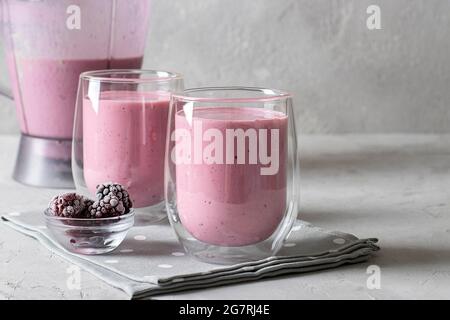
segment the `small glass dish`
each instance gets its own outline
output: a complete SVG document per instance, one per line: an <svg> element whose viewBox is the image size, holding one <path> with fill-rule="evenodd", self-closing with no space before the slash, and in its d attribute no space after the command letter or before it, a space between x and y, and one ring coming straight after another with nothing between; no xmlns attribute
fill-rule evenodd
<svg viewBox="0 0 450 320"><path fill-rule="evenodd" d="M91 255L103 254L112 251L118 247L124 239L128 231L134 224L134 219L135 213L132 208L129 214L115 217L94 219L72 218L53 216L47 208L44 213L47 227L58 243L68 251L80 254Z"/></svg>

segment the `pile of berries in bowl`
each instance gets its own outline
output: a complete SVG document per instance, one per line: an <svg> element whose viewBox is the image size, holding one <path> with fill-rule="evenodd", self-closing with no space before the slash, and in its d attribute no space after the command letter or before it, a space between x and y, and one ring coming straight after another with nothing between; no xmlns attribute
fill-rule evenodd
<svg viewBox="0 0 450 320"><path fill-rule="evenodd" d="M44 213L47 227L59 244L69 251L81 254L87 254L89 255L107 253L117 248L125 237L128 231L134 225L134 211L132 208L132 202L126 189L119 184L111 183L97 185L96 196L96 200L92 200L76 193L66 193L53 198Z"/></svg>

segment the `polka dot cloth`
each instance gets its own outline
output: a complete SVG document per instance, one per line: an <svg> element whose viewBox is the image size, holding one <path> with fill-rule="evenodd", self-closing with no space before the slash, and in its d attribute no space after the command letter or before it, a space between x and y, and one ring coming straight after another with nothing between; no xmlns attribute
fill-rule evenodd
<svg viewBox="0 0 450 320"><path fill-rule="evenodd" d="M336 238L332 240L334 241L333 242L336 244L337 244L341 245L346 243L346 240L342 238Z"/></svg>
<svg viewBox="0 0 450 320"><path fill-rule="evenodd" d="M21 216L21 213L19 212L10 212L8 215L12 217L16 217Z"/></svg>
<svg viewBox="0 0 450 320"><path fill-rule="evenodd" d="M132 249L122 249L120 250L119 251L119 252L124 253L130 253L135 251Z"/></svg>
<svg viewBox="0 0 450 320"><path fill-rule="evenodd" d="M290 247L295 247L296 245L296 243L285 243L284 246L285 247L289 248Z"/></svg>
<svg viewBox="0 0 450 320"><path fill-rule="evenodd" d="M163 292L171 292L172 288L182 289L196 283L202 286L214 286L224 279L243 282L254 279L255 273L270 276L271 270L278 272L284 268L301 271L304 267L311 271L315 268L328 268L321 263L325 252L334 252L332 259L340 258L340 250L344 245L347 249L345 259L361 261L369 256L371 251L376 251L372 239L358 239L352 235L329 231L318 228L306 223L300 222L294 225L287 241L284 242L276 257L272 257L260 264L228 265L210 264L197 260L185 252L183 247L178 241L172 229L169 224L161 224L141 226L137 225L131 229L122 243L117 249L106 254L81 256L75 255L68 256L67 252L61 250L49 230L45 228L46 223L43 214L23 214L12 212L5 215L5 219L11 218L8 223L13 224L17 230L24 229L24 233L36 232L36 238L44 237L51 249L71 261L76 260L78 265L88 270L92 270L106 282L119 287L128 292L139 294L144 291L150 295ZM230 258L236 257L236 261L242 261L242 251L221 253ZM290 256L290 262L284 266L286 259L277 256ZM296 261L297 257L303 257L303 261ZM187 241L198 241L191 237ZM310 265L308 259L314 260ZM206 277L209 282L203 282ZM329 260L322 262L329 264Z"/></svg>
<svg viewBox="0 0 450 320"><path fill-rule="evenodd" d="M110 264L117 264L119 261L115 259L108 259L110 260L105 260L105 263Z"/></svg>

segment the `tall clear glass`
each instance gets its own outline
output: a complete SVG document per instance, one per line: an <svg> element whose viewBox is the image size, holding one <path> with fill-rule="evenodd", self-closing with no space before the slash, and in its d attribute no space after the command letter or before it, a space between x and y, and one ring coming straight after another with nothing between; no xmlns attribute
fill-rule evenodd
<svg viewBox="0 0 450 320"><path fill-rule="evenodd" d="M167 124L171 92L183 90L183 79L181 75L164 71L142 70L103 70L82 73L80 77L75 117L72 162L72 169L76 188L80 193L93 197L98 184L109 182L120 183L128 189L136 211L136 222L152 223L166 217L164 206L164 162Z"/></svg>
<svg viewBox="0 0 450 320"><path fill-rule="evenodd" d="M297 216L297 191L298 187L297 142L291 95L275 89L233 87L190 89L172 96L170 108L165 166L165 196L169 220L180 241L188 253L204 261L223 264L260 259L276 254L282 245Z"/></svg>

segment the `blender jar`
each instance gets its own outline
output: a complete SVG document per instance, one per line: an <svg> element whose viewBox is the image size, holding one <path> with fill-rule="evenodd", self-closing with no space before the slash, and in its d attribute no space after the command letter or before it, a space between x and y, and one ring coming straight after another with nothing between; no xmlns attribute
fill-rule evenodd
<svg viewBox="0 0 450 320"><path fill-rule="evenodd" d="M142 64L149 16L149 0L40 0L36 1L12 0L2 0L3 35L5 43L6 62L8 67L12 91L22 134L14 174L15 179L28 185L52 187L73 187L71 168L71 148L74 113L79 75L83 72L91 70L118 68L140 68Z"/></svg>

